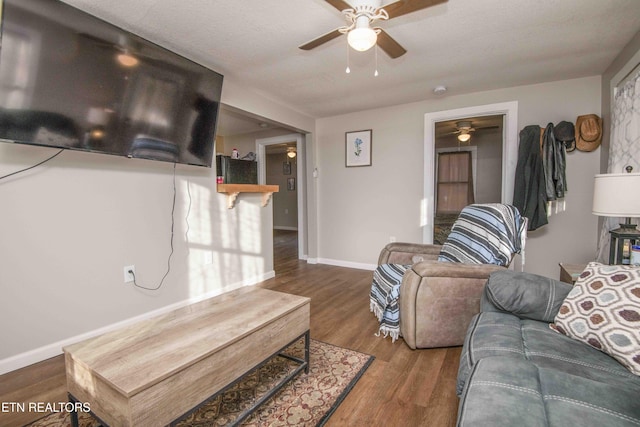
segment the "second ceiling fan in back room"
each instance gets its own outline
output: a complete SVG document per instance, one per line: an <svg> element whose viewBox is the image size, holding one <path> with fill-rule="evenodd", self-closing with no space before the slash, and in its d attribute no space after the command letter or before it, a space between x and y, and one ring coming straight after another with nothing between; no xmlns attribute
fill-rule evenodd
<svg viewBox="0 0 640 427"><path fill-rule="evenodd" d="M485 126L481 127L472 127L472 122L466 120L464 121L459 121L455 123L456 130L448 133L446 135L456 134L458 141L465 143L469 142L471 138L471 132L482 129L495 129L500 127L496 125Z"/></svg>
<svg viewBox="0 0 640 427"><path fill-rule="evenodd" d="M304 50L310 50L334 39L343 34L347 34L349 45L356 50L365 51L377 44L384 52L392 58L397 58L408 52L383 29L378 27L372 27L372 24L379 20L388 20L446 2L448 0L400 0L381 6L382 0L351 0L347 2L343 0L324 0L343 13L347 21L348 25L336 29L298 47Z"/></svg>

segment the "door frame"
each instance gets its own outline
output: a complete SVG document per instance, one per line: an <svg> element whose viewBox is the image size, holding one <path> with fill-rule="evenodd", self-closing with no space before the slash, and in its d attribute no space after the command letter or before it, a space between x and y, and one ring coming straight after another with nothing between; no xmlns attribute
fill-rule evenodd
<svg viewBox="0 0 640 427"><path fill-rule="evenodd" d="M493 115L504 115L503 123L502 152L503 156L502 169L502 203L512 203L513 197L515 172L517 161L518 135L518 101L483 105L427 113L424 116L424 195L421 208L421 226L423 230L423 243L433 244L433 216L434 211L435 151L435 127L437 122Z"/></svg>
<svg viewBox="0 0 640 427"><path fill-rule="evenodd" d="M258 184L262 185L266 184L266 146L294 142L295 142L298 160L296 162L297 177L296 190L298 217L298 259L306 259L306 248L303 243L306 242L306 219L304 213L307 211L304 209L305 203L305 193L304 189L306 188L305 163L306 155L304 143L305 138L303 134L295 133L273 137L256 139L256 144L258 175Z"/></svg>

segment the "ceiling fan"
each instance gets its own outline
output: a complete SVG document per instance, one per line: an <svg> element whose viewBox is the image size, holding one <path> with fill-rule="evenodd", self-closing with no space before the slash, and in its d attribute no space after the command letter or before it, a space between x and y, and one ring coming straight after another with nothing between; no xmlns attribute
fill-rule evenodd
<svg viewBox="0 0 640 427"><path fill-rule="evenodd" d="M382 28L370 26L378 20L388 20L442 3L449 0L398 0L381 7L382 0L351 0L347 2L343 0L324 0L329 4L342 12L347 21L348 25L336 29L298 47L304 50L310 50L338 37L343 34L347 34L349 45L357 51L366 51L377 43L380 48L392 58L396 58L404 55L407 51Z"/></svg>
<svg viewBox="0 0 640 427"><path fill-rule="evenodd" d="M471 132L482 129L491 129L500 128L497 125L474 128L471 121L460 121L456 123L456 130L452 132L447 133L447 135L457 134L459 142L468 142L471 137Z"/></svg>

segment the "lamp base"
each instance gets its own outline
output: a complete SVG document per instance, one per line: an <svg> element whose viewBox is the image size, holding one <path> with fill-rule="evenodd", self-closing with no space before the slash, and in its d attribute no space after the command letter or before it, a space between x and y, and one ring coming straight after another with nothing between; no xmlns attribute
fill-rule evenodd
<svg viewBox="0 0 640 427"><path fill-rule="evenodd" d="M628 221L624 224L620 224L620 228L610 231L611 238L610 247L609 265L618 264L625 264L623 253L625 244L625 240L629 240L629 247L640 241L640 230L637 230L635 224L630 224Z"/></svg>
<svg viewBox="0 0 640 427"><path fill-rule="evenodd" d="M635 230L637 226L637 225L630 222L630 218L627 218L626 222L625 223L621 223L619 224L620 228L616 230Z"/></svg>

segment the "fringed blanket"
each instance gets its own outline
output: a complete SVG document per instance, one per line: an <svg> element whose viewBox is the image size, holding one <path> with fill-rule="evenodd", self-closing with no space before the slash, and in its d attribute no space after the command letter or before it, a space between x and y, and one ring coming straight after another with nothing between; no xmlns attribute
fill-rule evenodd
<svg viewBox="0 0 640 427"><path fill-rule="evenodd" d="M410 265L388 264L384 264L377 267L373 275L373 280L370 295L370 311L374 313L380 323L379 332L375 335L379 336L381 332L385 337L390 336L393 342L400 337L399 316L399 305L400 287L403 275Z"/></svg>
<svg viewBox="0 0 640 427"><path fill-rule="evenodd" d="M498 204L473 204L465 207L454 224L450 233L440 252L438 260L448 262L456 262L468 264L492 264L508 266L514 253L523 253L527 231L527 218L521 216L517 208L510 205Z"/></svg>

